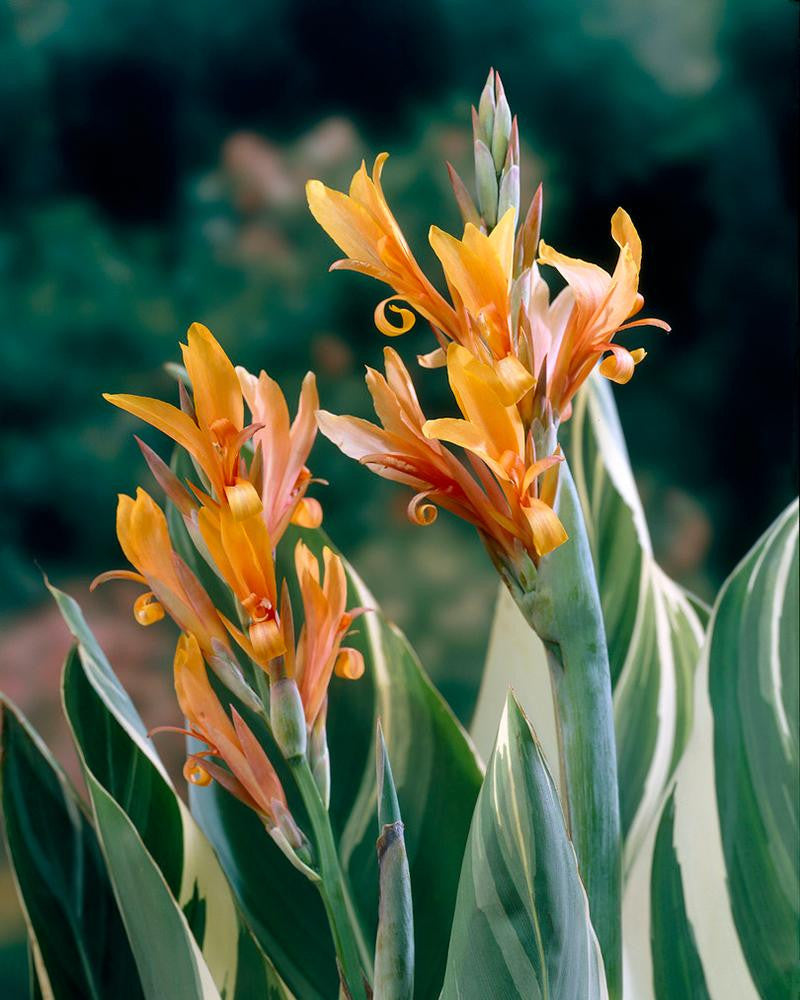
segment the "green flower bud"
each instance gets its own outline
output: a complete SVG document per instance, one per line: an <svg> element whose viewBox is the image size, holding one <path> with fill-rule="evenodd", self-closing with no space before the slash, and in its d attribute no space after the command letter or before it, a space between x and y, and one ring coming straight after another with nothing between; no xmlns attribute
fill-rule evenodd
<svg viewBox="0 0 800 1000"><path fill-rule="evenodd" d="M515 164L504 171L500 182L497 213L498 221L503 217L509 208L514 208L514 222L515 228L519 216L520 194L520 179L519 166Z"/></svg>
<svg viewBox="0 0 800 1000"><path fill-rule="evenodd" d="M504 93L502 91L498 97L494 118L491 143L492 154L496 172L500 173L504 164L511 136L512 124L512 117L509 105Z"/></svg>
<svg viewBox="0 0 800 1000"><path fill-rule="evenodd" d="M273 736L286 760L305 755L307 740L306 722L302 703L297 685L293 679L285 677L272 682L270 686L270 720Z"/></svg>
<svg viewBox="0 0 800 1000"><path fill-rule="evenodd" d="M326 725L326 707L322 708L316 719L310 733L308 752L310 766L322 800L327 810L330 802L330 756L327 742Z"/></svg>
<svg viewBox="0 0 800 1000"><path fill-rule="evenodd" d="M489 228L495 227L497 220L498 184L492 155L487 146L479 139L474 145L475 173L479 207L484 220Z"/></svg>
<svg viewBox="0 0 800 1000"><path fill-rule="evenodd" d="M490 70L488 77L480 98L477 116L479 133L474 137L483 139L488 146L491 142L494 124L495 110L495 76L494 71Z"/></svg>

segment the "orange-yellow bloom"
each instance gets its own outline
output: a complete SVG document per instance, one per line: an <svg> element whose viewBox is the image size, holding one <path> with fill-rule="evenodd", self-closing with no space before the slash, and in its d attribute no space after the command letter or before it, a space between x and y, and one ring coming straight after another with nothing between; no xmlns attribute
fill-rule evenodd
<svg viewBox="0 0 800 1000"><path fill-rule="evenodd" d="M283 595L281 620L286 648L284 670L297 684L308 728L312 727L325 704L332 674L349 679L358 679L365 672L361 651L341 645L354 619L363 609L347 609L347 580L341 559L327 545L322 549L323 570L321 575L317 558L301 540L295 547L295 568L304 608L304 622L295 645L294 627L287 594Z"/></svg>
<svg viewBox="0 0 800 1000"><path fill-rule="evenodd" d="M227 503L237 517L244 517L261 510L261 501L257 491L248 478L244 463L240 456L241 448L257 429L256 424L245 427L243 397L237 374L222 348L207 328L196 322L189 328L186 345L182 345L183 358L193 387L194 418L177 407L157 399L123 394L116 395L104 394L106 400L156 427L186 449L201 468L220 503Z"/></svg>
<svg viewBox="0 0 800 1000"><path fill-rule="evenodd" d="M271 828L279 824L286 833L287 807L285 793L275 770L257 739L234 707L229 718L210 684L198 641L193 634L184 634L179 638L174 661L174 682L179 705L190 726L190 733L206 745L207 749L190 755L184 768L184 775L194 784L205 785L213 778L235 796L259 814ZM212 757L225 762L227 769L212 761ZM297 847L302 839L297 830Z"/></svg>
<svg viewBox="0 0 800 1000"><path fill-rule="evenodd" d="M269 536L276 546L290 522L306 527L318 527L322 520L322 510L318 501L305 495L311 480L311 474L306 463L317 432L315 413L319 404L314 374L310 372L304 377L295 420L291 422L285 398L278 384L263 371L256 377L239 366L236 371L254 423L259 427L253 439L260 456L261 471L257 487L263 500L263 515Z"/></svg>
<svg viewBox="0 0 800 1000"><path fill-rule="evenodd" d="M524 550L536 561L567 538L553 508L555 478L550 472L561 457L555 455L536 457L531 432L526 433L516 408L491 366L474 358L465 348L452 344L448 350L447 362L451 385L464 419L427 420L419 405L409 373L395 351L385 348L386 377L368 368L367 383L382 427L361 419L320 412L318 418L321 431L346 453L382 476L408 485L417 491L409 506L409 515L418 523L427 524L436 518L436 506L444 507L476 526L492 552L513 564ZM465 448L472 471L441 443L446 440Z"/></svg>
<svg viewBox="0 0 800 1000"><path fill-rule="evenodd" d="M201 535L219 572L249 616L247 651L265 670L273 658L284 653L284 644L278 623L277 590L272 543L263 518L260 513L238 520L227 507L207 505L199 511L198 522ZM231 623L225 620L227 627L240 642L241 636Z"/></svg>
<svg viewBox="0 0 800 1000"><path fill-rule="evenodd" d="M620 207L612 217L611 234L619 249L618 262L612 275L593 264L561 254L541 240L539 263L555 267L567 282L569 291L558 296L550 309L545 299L538 299L539 313L532 323L539 331L538 344L534 344L534 370L538 372L545 362L548 381L548 395L555 410L564 414L573 396L605 352L611 352L600 365L600 373L618 383L630 381L635 365L646 356L642 348L631 351L611 341L617 332L637 326L656 326L669 331L669 325L659 319L644 319L628 322L642 307L644 301L638 290L642 253L641 240L628 214Z"/></svg>
<svg viewBox="0 0 800 1000"><path fill-rule="evenodd" d="M228 649L228 635L219 615L199 581L172 547L165 516L147 492L139 488L134 499L125 495L119 495L117 511L117 535L124 554L136 571L120 570L103 573L92 582L92 588L111 579L133 580L149 588L134 604L134 613L140 624L148 625L163 618L165 608L181 630L193 632L205 654L210 660L219 653L214 647L216 642Z"/></svg>
<svg viewBox="0 0 800 1000"><path fill-rule="evenodd" d="M368 179L364 164L354 178L349 196L329 189L317 181L310 181L306 190L313 216L350 258L333 266L353 269L382 280L431 323L440 348L418 359L426 368L443 365L448 340L467 348L477 359L492 364L500 381L506 402L518 402L535 386L538 401L548 401L557 421L568 417L572 397L604 354L599 371L616 382L627 382L645 354L642 348L631 351L612 341L616 333L634 326L650 325L670 329L662 320L646 319L629 322L644 303L637 289L642 255L641 241L628 215L620 208L612 218L612 235L621 252L613 276L598 266L560 254L541 241L539 263L556 267L569 285L553 302L533 260L541 206L541 188L537 193L528 219L515 239L515 209L510 207L489 234L467 221L461 241L433 226L428 238L442 266L452 302L440 295L423 275L386 204L378 179L387 154L376 158L373 182ZM413 312L393 306L403 318L396 328L387 323L384 310L389 298L376 309L376 326L386 334L402 334L414 326ZM529 422L534 399L530 396L525 413Z"/></svg>
<svg viewBox="0 0 800 1000"><path fill-rule="evenodd" d="M409 310L396 306L393 300L400 299L409 303L436 328L451 337L458 324L457 314L426 277L417 263L399 226L388 206L381 185L381 173L389 154L383 152L375 159L371 178L363 162L353 177L348 194L328 188L318 180L308 181L306 190L309 207L318 223L346 255L346 259L335 262L331 269L349 269L368 275L386 283L397 292L376 306L374 317L376 325L381 332L389 336L395 336L407 332L414 324L414 314ZM399 325L394 324L385 316L387 306L400 317Z"/></svg>

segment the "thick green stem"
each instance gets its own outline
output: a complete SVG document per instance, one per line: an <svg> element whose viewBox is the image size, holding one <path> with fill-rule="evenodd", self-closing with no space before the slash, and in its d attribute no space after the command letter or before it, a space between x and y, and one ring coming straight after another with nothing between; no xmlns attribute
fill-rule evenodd
<svg viewBox="0 0 800 1000"><path fill-rule="evenodd" d="M579 499L566 462L560 469L557 509L570 540L544 558L528 580L514 580L510 586L518 605L547 648L558 725L563 786L567 799L565 811L589 903L591 916L604 958L610 998L621 997L621 843L612 693L603 617L593 564Z"/></svg>
<svg viewBox="0 0 800 1000"><path fill-rule="evenodd" d="M358 924L358 919L349 893L341 866L328 815L306 757L296 757L289 762L311 822L319 858L320 883L319 889L327 913L342 978L352 1000L366 1000L365 977L371 978L371 959Z"/></svg>

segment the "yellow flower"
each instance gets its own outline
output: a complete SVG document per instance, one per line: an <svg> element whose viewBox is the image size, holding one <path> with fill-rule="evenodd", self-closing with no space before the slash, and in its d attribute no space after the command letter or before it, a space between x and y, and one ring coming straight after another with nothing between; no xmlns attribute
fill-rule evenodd
<svg viewBox="0 0 800 1000"><path fill-rule="evenodd" d="M382 476L408 485L417 491L409 506L409 514L417 523L428 524L435 519L438 505L472 523L480 532L491 551L507 561L515 562L523 549L536 561L567 538L553 509L558 455L536 457L531 434L525 432L516 405L507 403L508 393L489 364L477 360L463 347L451 343L446 356L451 385L464 419L427 420L419 405L409 374L396 352L384 349L386 377L368 368L367 383L382 427L354 417L333 415L322 410L318 416L320 430L344 452ZM470 469L440 442L447 440L466 449Z"/></svg>
<svg viewBox="0 0 800 1000"><path fill-rule="evenodd" d="M635 367L647 354L642 348L631 351L611 341L617 332L639 326L656 326L669 331L669 325L659 319L643 319L625 322L641 310L644 301L638 290L642 253L641 240L628 214L620 207L612 217L611 234L619 249L618 261L612 276L597 265L561 254L541 240L539 263L555 267L567 282L567 287L549 308L546 297L538 297L536 321L540 343L534 349L534 369L538 374L542 364L546 363L548 396L555 411L565 417L572 398L591 372L600 357L607 351L612 352L600 365L600 373L619 384L629 381Z"/></svg>
<svg viewBox="0 0 800 1000"><path fill-rule="evenodd" d="M141 625L149 625L163 618L165 609L181 629L195 634L205 655L210 659L217 655L214 644L229 648L227 632L219 615L199 581L172 547L165 515L144 489L138 488L135 500L125 495L119 495L117 511L117 535L124 554L136 571L119 570L103 573L92 582L91 589L111 579L131 580L150 588L134 604L134 615Z"/></svg>
<svg viewBox="0 0 800 1000"><path fill-rule="evenodd" d="M306 463L317 432L315 415L319 402L314 374L310 372L304 377L295 421L291 422L285 398L278 384L263 371L256 377L239 366L236 371L253 420L258 427L253 439L258 453L261 472L257 485L263 501L263 515L269 536L276 546L290 522L305 527L318 527L322 520L322 510L318 500L304 496L312 478Z"/></svg>
<svg viewBox="0 0 800 1000"><path fill-rule="evenodd" d="M245 517L261 509L261 501L257 491L247 477L247 471L240 456L241 448L257 429L256 425L244 426L244 407L241 388L237 374L222 348L207 328L196 322L189 328L186 345L182 345L183 358L193 387L194 419L177 407L157 399L123 394L103 394L106 400L156 427L186 449L203 471L219 502L227 502L237 517Z"/></svg>
<svg viewBox="0 0 800 1000"><path fill-rule="evenodd" d="M294 679L299 691L307 724L310 730L325 705L328 688L332 674L351 680L360 678L365 670L361 651L341 645L355 617L362 613L363 609L358 608L347 611L347 580L341 559L327 545L322 549L323 571L321 575L318 559L303 542L299 541L295 548L295 569L304 608L304 622L296 645L292 615L286 590L283 595L281 621L286 649L284 668L287 676Z"/></svg>
<svg viewBox="0 0 800 1000"><path fill-rule="evenodd" d="M237 519L227 507L208 505L199 510L198 521L200 532L218 571L231 589L249 618L248 632L249 642L243 645L249 655L266 670L270 661L284 652L284 643L278 622L277 591L272 543L261 513ZM237 640L241 641L240 634L228 620L222 619Z"/></svg>
<svg viewBox="0 0 800 1000"><path fill-rule="evenodd" d="M572 397L604 354L599 371L616 382L627 382L646 352L641 348L631 351L612 341L617 332L648 324L670 330L666 323L651 318L628 322L644 304L638 288L642 244L628 215L620 208L612 218L612 235L621 252L613 276L594 264L567 257L541 242L539 263L556 267L569 285L553 302L533 260L541 210L541 189L537 192L529 216L515 239L515 209L510 207L489 234L468 221L461 241L433 226L428 237L444 271L452 304L439 294L421 271L385 201L379 181L386 154L379 155L370 181L363 165L353 179L349 195L330 190L318 181L310 181L306 190L313 216L349 257L333 266L361 271L389 284L397 294L377 306L375 320L380 331L393 335L404 333L415 324L412 311L391 305L401 316L400 326L388 324L383 310L392 299L402 298L430 322L440 347L418 359L426 368L445 365L448 340L462 346L495 369L506 404L519 402L535 387L538 402L548 401L557 420L569 417ZM532 394L522 408L530 422L534 401Z"/></svg>
<svg viewBox="0 0 800 1000"><path fill-rule="evenodd" d="M388 206L381 185L381 173L389 154L382 153L376 158L370 178L364 162L353 177L348 194L328 188L318 180L310 180L306 187L309 208L317 222L346 255L346 259L335 262L331 269L349 269L368 275L388 284L397 293L381 302L375 309L375 324L381 332L389 336L397 336L410 330L415 321L413 313L394 304L395 299L405 300L436 328L451 338L459 325L455 311L437 291L426 277L417 263L399 226ZM400 317L399 325L392 324L386 316L387 306Z"/></svg>

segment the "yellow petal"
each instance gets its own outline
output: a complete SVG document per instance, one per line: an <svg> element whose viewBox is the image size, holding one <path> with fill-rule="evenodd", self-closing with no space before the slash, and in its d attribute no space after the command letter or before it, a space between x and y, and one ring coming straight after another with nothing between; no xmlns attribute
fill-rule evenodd
<svg viewBox="0 0 800 1000"><path fill-rule="evenodd" d="M502 403L507 406L514 406L536 385L536 380L524 365L513 355L508 355L495 362L494 367L500 383L499 395Z"/></svg>
<svg viewBox="0 0 800 1000"><path fill-rule="evenodd" d="M242 430L244 409L240 384L234 368L221 346L206 327L198 323L190 325L187 337L187 345L182 345L183 358L192 384L195 409L200 427L207 429L217 420L228 419L238 432Z"/></svg>
<svg viewBox="0 0 800 1000"><path fill-rule="evenodd" d="M630 247L637 270L641 267L642 251L641 239L628 213L620 207L616 211L612 217L611 224L611 230L613 239L621 249L626 245Z"/></svg>
<svg viewBox="0 0 800 1000"><path fill-rule="evenodd" d="M544 556L567 540L568 536L560 520L553 510L546 504L539 500L531 498L522 508L530 527L536 551L540 556Z"/></svg>
<svg viewBox="0 0 800 1000"><path fill-rule="evenodd" d="M390 337L399 336L409 331L415 325L416 319L415 314L409 309L400 307L394 304L395 300L402 299L402 296L396 295L381 301L374 310L374 321L378 330L385 335ZM385 311L387 304L389 309L400 317L400 324L392 323L386 316Z"/></svg>
<svg viewBox="0 0 800 1000"><path fill-rule="evenodd" d="M338 677L353 680L360 678L364 673L365 668L363 655L360 651L350 648L344 648L340 650L335 663L334 671Z"/></svg>
<svg viewBox="0 0 800 1000"><path fill-rule="evenodd" d="M301 527L310 528L316 528L322 523L323 517L321 505L317 499L307 497L303 497L297 505L291 519L291 523Z"/></svg>
<svg viewBox="0 0 800 1000"><path fill-rule="evenodd" d="M210 443L207 438L191 418L176 407L163 401L146 397L124 394L102 394L107 401L152 425L167 435L184 448L196 459L209 477L217 486L220 482L219 465Z"/></svg>
<svg viewBox="0 0 800 1000"><path fill-rule="evenodd" d="M240 520L261 512L262 508L261 499L252 483L245 479L237 477L235 484L230 486L225 485L225 495L235 519Z"/></svg>
<svg viewBox="0 0 800 1000"><path fill-rule="evenodd" d="M350 197L327 187L318 180L310 180L305 187L310 210L317 222L349 258L369 263L383 270L383 264L377 252L377 244L384 234L380 226L366 208Z"/></svg>

